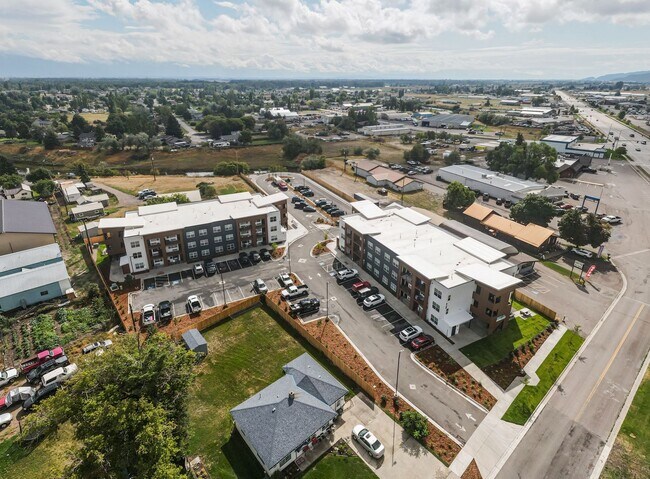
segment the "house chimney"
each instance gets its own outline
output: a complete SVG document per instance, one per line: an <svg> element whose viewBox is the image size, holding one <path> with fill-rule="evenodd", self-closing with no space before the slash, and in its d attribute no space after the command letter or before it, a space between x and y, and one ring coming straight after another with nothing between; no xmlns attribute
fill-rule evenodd
<svg viewBox="0 0 650 479"><path fill-rule="evenodd" d="M295 399L295 392L291 391L289 393L289 399L291 400Z"/></svg>

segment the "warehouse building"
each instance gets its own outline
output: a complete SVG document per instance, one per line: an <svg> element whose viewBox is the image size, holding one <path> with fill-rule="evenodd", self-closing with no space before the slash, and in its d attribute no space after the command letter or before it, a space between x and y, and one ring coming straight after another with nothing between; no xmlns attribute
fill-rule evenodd
<svg viewBox="0 0 650 479"><path fill-rule="evenodd" d="M504 258L508 255L471 237L461 238L431 223L430 218L412 209L393 204L385 209L366 203L353 214L341 218L338 247L409 308L447 337L454 335L474 321L490 333L506 327L510 318L510 295L521 281L515 277L518 267Z"/></svg>
<svg viewBox="0 0 650 479"><path fill-rule="evenodd" d="M549 135L540 141L552 147L560 154L569 154L583 156L588 156L592 158L604 158L606 153L606 149L603 144L582 143L578 142L579 138L578 136L558 135Z"/></svg>
<svg viewBox="0 0 650 479"><path fill-rule="evenodd" d="M419 125L425 127L438 128L461 129L470 127L474 121L474 117L470 115L458 114L439 114L435 115L431 114L423 114L419 116Z"/></svg>
<svg viewBox="0 0 650 479"><path fill-rule="evenodd" d="M403 124L382 124L378 125L367 126L363 127L358 130L361 134L368 136L383 136L400 135L407 134L411 133L411 128Z"/></svg>
<svg viewBox="0 0 650 479"><path fill-rule="evenodd" d="M3 255L55 243L56 230L46 203L42 202L32 202L16 200L8 200L0 198L0 255Z"/></svg>

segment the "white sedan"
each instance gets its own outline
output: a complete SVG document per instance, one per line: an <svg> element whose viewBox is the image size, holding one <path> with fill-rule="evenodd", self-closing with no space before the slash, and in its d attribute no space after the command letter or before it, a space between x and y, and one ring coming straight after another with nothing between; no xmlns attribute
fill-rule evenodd
<svg viewBox="0 0 650 479"><path fill-rule="evenodd" d="M385 301L385 296L381 294L376 294L368 297L363 301L363 306L367 309L375 307L381 304Z"/></svg>
<svg viewBox="0 0 650 479"><path fill-rule="evenodd" d="M367 451L369 455L377 459L381 458L384 454L384 445L364 426L360 424L354 427L352 433L352 438L359 442L360 445Z"/></svg>
<svg viewBox="0 0 650 479"><path fill-rule="evenodd" d="M18 377L18 372L16 368L9 368L2 371L0 371L0 387L2 387L10 383Z"/></svg>
<svg viewBox="0 0 650 479"><path fill-rule="evenodd" d="M142 322L143 326L147 326L151 324L154 324L156 320L155 315L155 304L148 304L143 307L142 312Z"/></svg>
<svg viewBox="0 0 650 479"><path fill-rule="evenodd" d="M417 326L409 326L399 332L399 339L404 342L410 341L421 335L423 331L421 327Z"/></svg>
<svg viewBox="0 0 650 479"><path fill-rule="evenodd" d="M12 416L11 413L2 413L4 414L0 414L0 429L4 429L6 427L10 424L12 420Z"/></svg>
<svg viewBox="0 0 650 479"><path fill-rule="evenodd" d="M610 215L606 215L608 216L603 217L601 221L611 224L619 224L622 222L622 218L620 216Z"/></svg>
<svg viewBox="0 0 650 479"><path fill-rule="evenodd" d="M594 254L590 251L580 248L574 248L571 250L574 254L587 258L592 258Z"/></svg>
<svg viewBox="0 0 650 479"><path fill-rule="evenodd" d="M192 295L187 298L187 307L191 315L192 314L198 313L202 311L202 305L198 296L196 295Z"/></svg>

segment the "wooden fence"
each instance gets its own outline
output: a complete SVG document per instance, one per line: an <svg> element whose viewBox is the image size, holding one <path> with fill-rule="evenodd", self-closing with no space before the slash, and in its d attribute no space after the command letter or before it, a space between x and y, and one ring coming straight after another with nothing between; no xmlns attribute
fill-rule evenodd
<svg viewBox="0 0 650 479"><path fill-rule="evenodd" d="M255 191L262 194L262 195L266 195L267 193L263 190L245 174L240 174L239 177L250 187Z"/></svg>
<svg viewBox="0 0 650 479"><path fill-rule="evenodd" d="M348 202L352 202L356 201L353 196L348 194L329 184L313 173L308 171L303 171L302 174L307 177L321 186L334 193Z"/></svg>
<svg viewBox="0 0 650 479"><path fill-rule="evenodd" d="M514 295L514 299L523 304L533 309L552 320L557 322L557 313L553 310L526 295L519 290L515 290Z"/></svg>

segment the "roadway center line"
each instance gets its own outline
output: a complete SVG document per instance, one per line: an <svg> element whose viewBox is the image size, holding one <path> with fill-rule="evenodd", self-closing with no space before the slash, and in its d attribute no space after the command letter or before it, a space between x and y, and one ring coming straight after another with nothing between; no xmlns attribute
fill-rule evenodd
<svg viewBox="0 0 650 479"><path fill-rule="evenodd" d="M579 422L584 412L587 405L588 405L596 391L604 379L612 364L616 358L633 327L636 323L646 305L642 304L637 311L632 322L621 339L603 371L598 379L597 383L594 386L585 402L576 417L576 422Z"/></svg>

